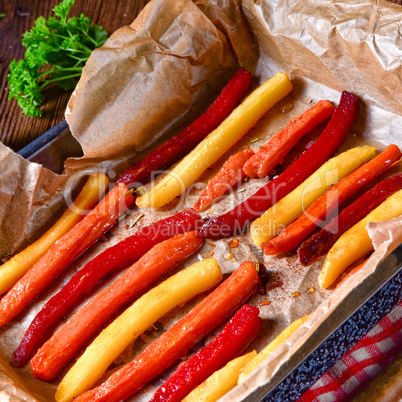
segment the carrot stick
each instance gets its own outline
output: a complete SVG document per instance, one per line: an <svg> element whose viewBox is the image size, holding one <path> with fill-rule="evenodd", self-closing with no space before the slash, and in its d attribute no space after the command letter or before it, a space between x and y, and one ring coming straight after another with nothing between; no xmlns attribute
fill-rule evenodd
<svg viewBox="0 0 402 402"><path fill-rule="evenodd" d="M352 204L345 209L327 225L320 231L302 243L298 250L299 260L303 265L310 265L317 260L331 249L340 236L355 225L369 213L383 202L390 196L397 191L402 189L402 174L398 174L379 183L360 197Z"/></svg>
<svg viewBox="0 0 402 402"><path fill-rule="evenodd" d="M162 275L200 248L203 243L203 239L198 232L192 231L175 237L158 244L142 257L114 282L99 293L73 315L71 319L58 330L39 350L31 361L32 372L36 378L48 381L54 378L60 370L75 354L84 343L120 308L126 304L136 295L144 290Z"/></svg>
<svg viewBox="0 0 402 402"><path fill-rule="evenodd" d="M78 300L88 293L105 277L132 264L140 258L155 245L176 235L194 230L202 222L193 209L187 209L144 228L111 247L107 248L75 273L69 281L61 290L48 300L29 325L18 347L13 354L13 362L15 367L23 367L37 351L40 342L48 331L63 316L74 307Z"/></svg>
<svg viewBox="0 0 402 402"><path fill-rule="evenodd" d="M293 86L288 76L282 72L278 72L275 76L265 82L244 99L242 103L213 131L188 154L166 175L143 195L135 201L140 208L159 208L169 203L199 178L206 169L214 163L250 130L263 115L276 103L292 90Z"/></svg>
<svg viewBox="0 0 402 402"><path fill-rule="evenodd" d="M158 388L150 402L181 402L184 397L216 371L223 367L229 361L244 351L261 329L261 319L259 316L259 309L254 306L244 304L236 313L220 333L209 343L184 363Z"/></svg>
<svg viewBox="0 0 402 402"><path fill-rule="evenodd" d="M217 174L210 180L198 199L193 208L197 211L203 211L215 200L223 195L238 183L242 181L246 176L242 168L246 162L255 153L251 150L247 148L231 156L223 165Z"/></svg>
<svg viewBox="0 0 402 402"><path fill-rule="evenodd" d="M158 148L147 155L140 161L122 173L116 183L122 182L133 185L144 184L151 180L152 172L163 169L178 160L190 151L212 131L219 126L238 104L245 94L249 91L252 81L251 73L243 69L239 69L233 77L223 89L220 94L208 108L206 112L197 119L178 135L166 142Z"/></svg>
<svg viewBox="0 0 402 402"><path fill-rule="evenodd" d="M257 153L246 162L243 169L247 176L263 178L272 170L300 139L311 131L315 127L332 116L334 108L329 101L320 101L315 105L306 111L301 115L291 120L287 126L272 137L269 142L260 148Z"/></svg>
<svg viewBox="0 0 402 402"><path fill-rule="evenodd" d="M97 240L112 226L116 223L120 214L132 205L134 201L133 195L129 193L125 184L120 184L112 189L100 203L81 221L56 242L42 258L26 273L0 301L0 327L6 325L15 317L44 290L53 279L57 276L80 255Z"/></svg>
<svg viewBox="0 0 402 402"><path fill-rule="evenodd" d="M389 145L386 150L341 180L338 184L333 186L313 203L298 219L281 232L278 236L263 244L262 246L266 255L272 255L289 251L296 247L328 216L345 200L390 167L393 163L400 159L402 155L400 149L395 145Z"/></svg>
<svg viewBox="0 0 402 402"><path fill-rule="evenodd" d="M136 392L156 376L167 368L176 360L185 354L200 338L208 333L228 316L254 292L259 281L258 275L253 263L247 261L243 263L233 274L183 318L151 344L134 360L113 374L109 379L99 386L83 394L74 401L79 402L88 401L92 402L105 401L110 402L124 400Z"/></svg>
<svg viewBox="0 0 402 402"><path fill-rule="evenodd" d="M106 370L125 349L131 343L163 316L172 309L187 302L196 295L211 289L220 283L224 277L216 260L211 257L195 263L172 276L140 297L106 328L100 333L70 369L59 385L56 394L56 402L69 402L82 393L91 388L96 381L103 375Z"/></svg>
<svg viewBox="0 0 402 402"><path fill-rule="evenodd" d="M354 268L338 283L335 288L336 289L342 285L346 280L352 276L357 272L365 265L368 260L368 257L364 262Z"/></svg>
<svg viewBox="0 0 402 402"><path fill-rule="evenodd" d="M44 255L52 245L66 233L77 223L84 218L85 214L94 207L109 185L109 180L107 176L101 173L92 173L89 177L86 183L75 200L63 214L60 218L42 237L16 255L0 267L0 295L6 292Z"/></svg>

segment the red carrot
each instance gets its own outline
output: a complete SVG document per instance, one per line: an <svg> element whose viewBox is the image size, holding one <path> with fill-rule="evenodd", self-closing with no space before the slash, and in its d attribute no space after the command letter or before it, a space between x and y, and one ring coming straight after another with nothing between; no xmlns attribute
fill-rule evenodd
<svg viewBox="0 0 402 402"><path fill-rule="evenodd" d="M72 308L81 297L90 292L99 281L106 276L131 264L151 249L155 245L176 235L196 229L202 222L195 211L188 209L144 228L114 246L107 249L89 262L73 276L67 284L43 306L28 328L19 346L13 355L14 366L23 367L35 352L38 344L48 329Z"/></svg>
<svg viewBox="0 0 402 402"><path fill-rule="evenodd" d="M178 160L192 149L222 122L240 102L251 86L251 75L247 70L239 69L235 75L223 89L220 94L209 107L206 112L202 115L178 135L174 137L146 156L139 162L121 174L117 182L132 183L141 184L146 183L150 180L152 172L159 170L169 165Z"/></svg>
<svg viewBox="0 0 402 402"><path fill-rule="evenodd" d="M251 295L256 289L259 279L256 269L251 262L244 262L234 273L176 324L151 344L134 360L116 372L106 381L98 387L86 392L77 398L76 401L88 401L92 402L103 401L111 402L125 399L136 392L188 351L201 337L206 335L229 315Z"/></svg>
<svg viewBox="0 0 402 402"><path fill-rule="evenodd" d="M309 265L328 252L342 234L362 219L371 211L382 203L387 198L394 193L402 188L402 173L383 181L364 194L357 200L342 212L320 231L301 244L298 250L299 258L300 262L304 265Z"/></svg>
<svg viewBox="0 0 402 402"><path fill-rule="evenodd" d="M296 144L302 137L309 133L312 129L332 116L334 108L330 102L321 100L311 108L305 111L302 115L291 120L287 126L272 137L269 142L260 148L257 153L246 162L243 169L247 176L252 177L257 177L262 178L266 176Z"/></svg>
<svg viewBox="0 0 402 402"><path fill-rule="evenodd" d="M259 312L258 308L248 305L243 305L232 318L219 335L212 340L209 344L200 350L193 356L179 367L161 387L156 392L150 402L164 401L171 402L179 402L188 394L217 370L244 351L244 350L257 334L261 328L261 320L258 316Z"/></svg>
<svg viewBox="0 0 402 402"><path fill-rule="evenodd" d="M386 150L344 178L337 184L333 186L313 203L298 219L281 232L278 236L263 244L262 247L266 255L272 255L289 251L298 246L318 225L322 221L328 216L343 202L349 197L390 167L393 163L400 159L402 155L400 149L395 145L389 145Z"/></svg>
<svg viewBox="0 0 402 402"><path fill-rule="evenodd" d="M60 328L39 350L31 361L32 372L36 378L49 381L54 378L60 370L75 354L84 343L120 308L130 301L135 296L145 289L161 276L200 248L203 243L203 239L198 232L189 232L170 239L156 245L113 283L95 296L85 305L76 312L69 321Z"/></svg>
<svg viewBox="0 0 402 402"><path fill-rule="evenodd" d="M197 211L204 211L212 202L220 197L245 178L245 174L242 169L245 162L255 153L251 150L247 148L231 156L223 165L217 174L210 180L198 199L193 208Z"/></svg>
<svg viewBox="0 0 402 402"><path fill-rule="evenodd" d="M112 226L115 224L121 214L134 203L134 197L128 190L125 184L121 184L113 188L99 204L81 221L77 224L52 246L49 250L10 290L0 301L0 326L6 325L15 317L44 290L53 279L57 276L80 255L96 241Z"/></svg>
<svg viewBox="0 0 402 402"><path fill-rule="evenodd" d="M230 211L214 219L208 220L201 229L202 235L206 238L217 239L230 236L242 231L248 223L258 217L269 208L294 189L306 179L325 162L344 141L353 124L357 117L359 110L358 100L356 96L345 91L342 94L340 102L327 126L317 141L307 150L286 170L278 177L268 183L245 201Z"/></svg>

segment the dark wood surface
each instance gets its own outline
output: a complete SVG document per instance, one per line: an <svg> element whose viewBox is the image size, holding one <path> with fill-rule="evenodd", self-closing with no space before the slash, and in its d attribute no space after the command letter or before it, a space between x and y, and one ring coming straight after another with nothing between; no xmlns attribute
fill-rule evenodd
<svg viewBox="0 0 402 402"><path fill-rule="evenodd" d="M7 101L8 91L7 75L9 71L8 65L12 59L18 60L23 58L25 50L21 43L21 35L32 27L35 19L42 15L47 17L52 14L52 8L62 0L0 0L0 14L5 14L5 18L0 19L0 140L16 152L64 118L64 112L71 92L66 92L56 86L50 88L45 92L46 102L42 108L44 117L38 118L31 118L23 115L15 100ZM77 0L71 11L71 15L77 15L83 13L88 16L92 17L94 23L100 24L107 32L109 36L117 29L132 22L149 0L121 0L117 1L103 0Z"/></svg>

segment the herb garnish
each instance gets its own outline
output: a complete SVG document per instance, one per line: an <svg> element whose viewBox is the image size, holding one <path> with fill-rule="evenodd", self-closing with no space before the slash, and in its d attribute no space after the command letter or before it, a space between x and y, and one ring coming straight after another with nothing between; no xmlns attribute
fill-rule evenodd
<svg viewBox="0 0 402 402"><path fill-rule="evenodd" d="M65 90L70 90L75 87L85 64L93 50L103 45L107 39L107 33L100 25L91 25L92 19L81 14L77 17L67 18L69 12L75 0L64 0L53 9L55 16L50 16L47 20L42 16L37 19L33 28L23 34L22 44L26 49L25 58L19 61L13 60L10 64L10 73L7 77L9 84L9 91L8 100L15 98L25 114L32 117L41 116L42 112L37 108L45 101L41 91L46 85L55 82Z"/></svg>

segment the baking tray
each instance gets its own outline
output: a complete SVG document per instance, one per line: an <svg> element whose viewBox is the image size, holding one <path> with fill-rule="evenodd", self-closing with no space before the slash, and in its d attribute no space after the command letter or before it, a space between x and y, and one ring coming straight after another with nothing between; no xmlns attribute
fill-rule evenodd
<svg viewBox="0 0 402 402"><path fill-rule="evenodd" d="M314 333L279 369L274 375L269 383L256 388L244 401L253 402L261 400L267 401L295 401L321 376L327 371L339 360L387 314L402 299L402 244L381 262L378 269L352 290L340 303L336 309L317 329ZM18 154L29 160L40 164L57 173L62 173L65 160L69 157L79 157L83 155L81 147L71 133L65 119L18 152Z"/></svg>

